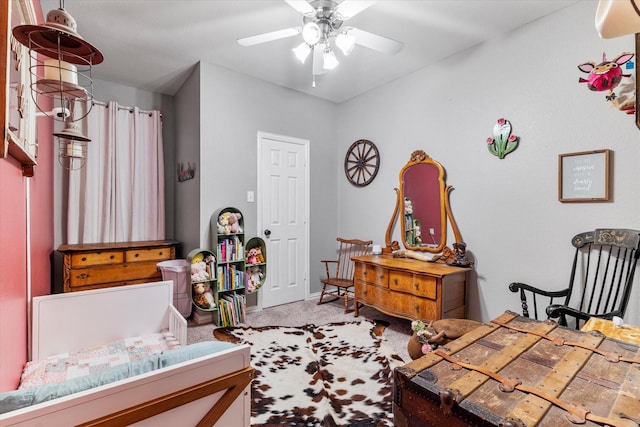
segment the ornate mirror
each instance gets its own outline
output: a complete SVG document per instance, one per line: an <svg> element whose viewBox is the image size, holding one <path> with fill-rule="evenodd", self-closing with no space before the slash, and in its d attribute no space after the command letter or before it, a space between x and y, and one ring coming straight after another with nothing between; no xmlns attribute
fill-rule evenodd
<svg viewBox="0 0 640 427"><path fill-rule="evenodd" d="M395 209L387 230L386 239L386 253L399 249L398 243L390 241L394 224L400 216L401 238L403 245L407 250L439 253L446 249L448 220L454 233L455 243L462 242L459 230L451 212L449 201L449 194L453 187L445 185L445 171L441 164L431 158L422 149L412 152L410 159L404 167L400 170Z"/></svg>

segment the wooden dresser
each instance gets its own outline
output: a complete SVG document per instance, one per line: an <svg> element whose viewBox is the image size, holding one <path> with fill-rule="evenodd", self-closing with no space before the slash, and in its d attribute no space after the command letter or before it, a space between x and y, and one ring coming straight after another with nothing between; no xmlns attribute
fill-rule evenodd
<svg viewBox="0 0 640 427"><path fill-rule="evenodd" d="M358 303L373 307L387 314L408 319L436 320L446 318L466 318L467 272L472 269L455 267L440 263L432 263L406 258L394 258L390 255L367 255L352 258L355 264L354 283L355 300L354 298L355 315L358 316Z"/></svg>
<svg viewBox="0 0 640 427"><path fill-rule="evenodd" d="M156 241L146 241L111 243L62 245L58 249L64 256L64 292L70 292L134 284L162 280L161 272L157 268L157 263L166 260L175 259L175 249L179 242L170 240L160 240Z"/></svg>

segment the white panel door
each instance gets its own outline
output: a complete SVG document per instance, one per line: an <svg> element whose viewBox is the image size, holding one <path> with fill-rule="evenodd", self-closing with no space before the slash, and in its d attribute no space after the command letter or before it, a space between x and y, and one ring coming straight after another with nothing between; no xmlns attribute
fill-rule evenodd
<svg viewBox="0 0 640 427"><path fill-rule="evenodd" d="M262 307L269 307L306 299L308 292L308 233L309 190L308 165L309 141L288 137L258 132L258 229L266 243L267 261L267 278L260 292L262 299Z"/></svg>

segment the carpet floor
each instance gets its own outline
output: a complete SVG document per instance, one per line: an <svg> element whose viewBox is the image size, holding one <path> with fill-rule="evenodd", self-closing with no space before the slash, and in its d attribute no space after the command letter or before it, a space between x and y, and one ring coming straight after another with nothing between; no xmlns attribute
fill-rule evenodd
<svg viewBox="0 0 640 427"><path fill-rule="evenodd" d="M403 364L393 352L388 342L380 338L385 326L362 319L355 322L340 322L321 325L246 327L217 328L214 332L215 337L221 340L234 342L238 340L251 345L252 366L256 369L251 388L251 426L270 427L278 426L333 427L337 426L362 427L392 427L393 369Z"/></svg>
<svg viewBox="0 0 640 427"><path fill-rule="evenodd" d="M301 301L247 313L247 321L239 326L250 326L254 327L269 326L300 326L308 324L321 325L336 322L352 322L360 319L381 320L390 324L385 330L383 336L397 355L398 355L407 363L411 361L407 351L407 343L412 334L410 320L392 317L366 306L359 310L359 317L354 317L353 312L344 314L344 306L341 300L320 305L317 305L317 299L309 301ZM211 324L195 325L190 324L188 328L188 344L203 341L214 340L213 331L216 326Z"/></svg>

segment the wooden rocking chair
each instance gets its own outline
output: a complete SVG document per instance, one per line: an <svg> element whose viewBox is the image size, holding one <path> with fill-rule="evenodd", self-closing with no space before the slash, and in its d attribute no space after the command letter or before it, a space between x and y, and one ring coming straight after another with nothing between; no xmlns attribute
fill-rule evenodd
<svg viewBox="0 0 640 427"><path fill-rule="evenodd" d="M571 243L576 248L568 288L555 291L542 290L523 283L511 283L508 288L513 292L520 292L523 317L530 317L530 302L533 304L533 312L535 319L539 319L538 306L538 296L542 301L548 319L556 319L562 326L572 326L578 329L592 316L611 320L615 316L624 317L634 280L634 276L639 257L640 231L623 229L598 229L575 235ZM554 298L560 298L560 303L554 304ZM567 317L574 319L569 325ZM527 300L527 295L531 296L531 301Z"/></svg>
<svg viewBox="0 0 640 427"><path fill-rule="evenodd" d="M364 241L355 239L349 240L338 237L337 240L340 244L337 260L322 260L321 262L325 264L326 274L326 278L322 280L323 287L318 304L334 301L340 298L344 298L345 314L353 310L349 308L349 298L353 299L353 289L354 283L353 279L354 271L354 264L351 260L352 257L367 254L372 241ZM335 271L330 271L329 264L335 264ZM329 300L322 300L326 296L332 296L333 298Z"/></svg>

